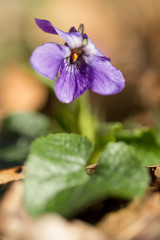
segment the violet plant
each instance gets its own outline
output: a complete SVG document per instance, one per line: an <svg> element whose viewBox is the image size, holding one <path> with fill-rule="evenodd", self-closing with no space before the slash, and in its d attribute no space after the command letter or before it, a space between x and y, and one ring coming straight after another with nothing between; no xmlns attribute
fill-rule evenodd
<svg viewBox="0 0 160 240"><path fill-rule="evenodd" d="M62 31L53 26L48 20L38 19L36 18L35 20L40 29L41 29L45 32L53 34L57 34L65 41L65 45L60 45L54 42L48 43L38 47L34 50L30 59L30 62L32 66L37 72L50 79L54 80L59 72L59 76L56 81L55 88L55 92L58 99L62 102L66 103L70 103L84 93L88 89L96 93L104 95L110 95L118 93L123 89L125 85L125 81L122 73L111 64L110 59L104 56L103 53L98 50L87 35L88 34L83 33L84 29L83 23L79 26L78 32L73 26L68 33Z"/></svg>
<svg viewBox="0 0 160 240"><path fill-rule="evenodd" d="M52 80L56 79L55 88L55 93L58 99L64 103L71 103L75 98L83 99L81 107L82 113L78 120L83 122L83 136L73 133L61 133L51 134L38 138L33 142L30 153L26 162L26 169L24 199L25 205L29 212L33 216L38 216L50 212L56 212L66 217L71 218L94 202L110 196L127 199L131 199L137 196L141 196L145 193L149 180L148 172L143 163L144 151L141 137L147 144L148 136L152 136L156 143L156 137L150 130L142 129L137 137L137 132L128 133L129 137L125 138L123 133L125 132L121 124L104 125L100 124L93 129L95 136L93 144L90 140L93 139L93 134L88 134L87 128L91 128L93 117L86 107L88 103L82 96L88 89L96 93L103 95L110 95L119 93L125 87L125 81L121 71L115 68L111 63L109 58L104 56L94 45L88 36L84 32L84 26L81 24L78 31L73 26L68 33L62 31L53 26L48 20L36 19L35 20L40 29L48 33L57 34L65 41L64 46L53 42L44 44L36 48L33 52L30 58L30 63L35 70L42 75ZM91 163L96 163L97 167L94 173L90 175L92 168ZM160 145L156 145L156 148Z"/></svg>

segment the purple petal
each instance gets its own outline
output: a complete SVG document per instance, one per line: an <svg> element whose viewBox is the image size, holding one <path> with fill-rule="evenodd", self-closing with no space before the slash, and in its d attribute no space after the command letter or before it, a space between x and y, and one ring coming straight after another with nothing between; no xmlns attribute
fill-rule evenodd
<svg viewBox="0 0 160 240"><path fill-rule="evenodd" d="M55 43L47 43L45 44L40 46L35 49L32 54L30 58L30 62L33 68L39 73L50 79L55 79L56 76L59 68L63 59L71 54L70 51L70 50L67 46L63 46Z"/></svg>
<svg viewBox="0 0 160 240"><path fill-rule="evenodd" d="M106 95L110 95L115 94L119 92L124 88L125 84L125 80L121 72L117 69L110 63L110 59L104 56L102 52L97 49L92 42L85 33L84 35L82 36L88 40L87 44L83 48L83 49L85 53L86 61L90 66L92 68L91 72L92 84L90 88L90 90L99 94Z"/></svg>
<svg viewBox="0 0 160 240"><path fill-rule="evenodd" d="M105 59L107 58L94 56L95 57L90 57L90 60L88 60L88 64L91 66L92 70L91 72L92 84L90 88L90 90L99 94L106 95L110 95L115 94L119 92L124 88L125 84L125 80L121 72L113 66L109 61Z"/></svg>
<svg viewBox="0 0 160 240"><path fill-rule="evenodd" d="M73 32L77 32L76 28L74 26L70 28L69 33Z"/></svg>
<svg viewBox="0 0 160 240"><path fill-rule="evenodd" d="M110 63L110 59L104 56L103 53L98 50L91 41L86 34L82 36L88 40L87 44L83 48L86 57L86 61L90 66L92 70L91 69L91 74L92 84L90 88L90 90L99 94L106 95L110 95L115 94L119 92L124 88L125 84L125 80L121 72L117 69Z"/></svg>
<svg viewBox="0 0 160 240"><path fill-rule="evenodd" d="M91 86L90 75L90 69L88 65L84 62L71 64L70 61L69 57L68 59L65 59L61 67L60 74L60 75L56 82L55 86L55 90L57 97L61 102L68 103L72 102L73 100L81 95Z"/></svg>
<svg viewBox="0 0 160 240"><path fill-rule="evenodd" d="M68 33L62 31L54 27L48 20L40 19L35 18L35 20L40 29L41 29L46 32L54 34L58 34L68 45L71 49L78 48L82 46L82 39L83 41L81 33L76 31L76 33L73 29L73 27L72 26L72 31Z"/></svg>
<svg viewBox="0 0 160 240"><path fill-rule="evenodd" d="M35 21L39 28L45 32L53 34L57 34L57 33L54 27L53 26L48 20L40 19L35 18Z"/></svg>

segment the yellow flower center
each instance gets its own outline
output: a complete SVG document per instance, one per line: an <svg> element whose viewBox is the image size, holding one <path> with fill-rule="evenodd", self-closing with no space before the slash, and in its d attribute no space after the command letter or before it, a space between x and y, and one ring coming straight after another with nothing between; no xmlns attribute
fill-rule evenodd
<svg viewBox="0 0 160 240"><path fill-rule="evenodd" d="M75 62L76 62L77 59L79 55L75 52L73 52L71 57L72 57L73 64Z"/></svg>

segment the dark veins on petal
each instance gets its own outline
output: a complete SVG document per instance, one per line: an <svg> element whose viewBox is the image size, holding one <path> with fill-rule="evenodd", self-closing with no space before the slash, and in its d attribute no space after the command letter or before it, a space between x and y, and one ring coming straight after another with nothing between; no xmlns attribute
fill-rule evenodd
<svg viewBox="0 0 160 240"><path fill-rule="evenodd" d="M62 70L63 69L65 68L69 73L70 71L71 76L74 77L75 81L75 90L73 98L74 99L78 97L82 94L91 86L92 82L90 71L90 66L85 63L87 62L84 61L82 56L80 56L77 60L76 62L72 63L70 61L70 57L69 57L66 59L64 59ZM60 73L62 73L61 70Z"/></svg>
<svg viewBox="0 0 160 240"><path fill-rule="evenodd" d="M81 59L79 59L81 60L76 62L75 73L76 86L76 90L74 95L74 99L81 95L82 94L91 86L92 82L90 71L90 67Z"/></svg>

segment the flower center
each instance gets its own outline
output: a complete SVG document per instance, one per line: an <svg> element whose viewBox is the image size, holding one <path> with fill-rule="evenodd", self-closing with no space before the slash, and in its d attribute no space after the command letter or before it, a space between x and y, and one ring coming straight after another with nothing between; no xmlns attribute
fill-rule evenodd
<svg viewBox="0 0 160 240"><path fill-rule="evenodd" d="M70 59L71 63L75 63L79 57L83 52L84 51L80 48L75 48L77 49L73 49L71 54L71 58Z"/></svg>
<svg viewBox="0 0 160 240"><path fill-rule="evenodd" d="M76 63L76 59L77 60L79 55L75 52L73 52L71 56L73 64L75 61Z"/></svg>

